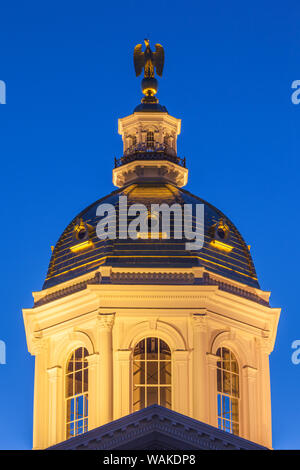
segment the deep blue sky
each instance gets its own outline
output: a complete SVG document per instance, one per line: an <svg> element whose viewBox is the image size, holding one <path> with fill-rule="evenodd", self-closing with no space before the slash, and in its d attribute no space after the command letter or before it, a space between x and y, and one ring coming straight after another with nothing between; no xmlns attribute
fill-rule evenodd
<svg viewBox="0 0 300 470"><path fill-rule="evenodd" d="M291 363L291 342L300 338L299 280L299 163L300 147L299 136L300 106L293 105L290 98L292 81L300 78L299 2L293 1L174 1L147 2L135 1L17 1L1 2L0 37L0 79L7 83L7 105L0 105L1 199L1 302L0 339L7 342L7 365L0 365L0 449L24 449L32 446L32 414L34 361L27 351L21 308L33 306L31 292L41 289L50 257L50 249L71 219L86 206L112 190L111 175L114 156L121 156L122 144L117 132L117 119L131 113L141 97L140 80L135 77L132 62L133 47L149 35L152 45L159 41L166 49L165 73L160 82L159 98L173 116L182 118L182 132L178 142L180 156L186 156L190 173L188 189L221 209L238 227L251 249L262 289L272 290L271 305L283 308L275 349L271 357L271 370L273 425L273 443L275 448L300 448L299 367Z"/></svg>

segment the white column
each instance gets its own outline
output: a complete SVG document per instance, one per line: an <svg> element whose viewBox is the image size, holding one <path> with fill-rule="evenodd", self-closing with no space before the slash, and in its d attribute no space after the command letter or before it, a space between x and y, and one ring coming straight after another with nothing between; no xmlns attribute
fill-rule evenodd
<svg viewBox="0 0 300 470"><path fill-rule="evenodd" d="M99 354L98 353L87 356L88 364L88 429L90 430L100 426L99 407L98 393L98 389L97 385L99 380L98 375L99 377Z"/></svg>
<svg viewBox="0 0 300 470"><path fill-rule="evenodd" d="M217 415L217 364L218 360L220 360L219 356L207 352L206 356L208 369L208 389L207 393L208 399L208 413L209 419L208 424L216 427L218 426Z"/></svg>
<svg viewBox="0 0 300 470"><path fill-rule="evenodd" d="M272 350L272 345L268 338L264 338L260 340L259 355L259 390L260 412L260 421L259 428L261 433L260 436L260 443L272 449L272 428L271 405L270 373L269 364L269 355Z"/></svg>
<svg viewBox="0 0 300 470"><path fill-rule="evenodd" d="M117 350L115 353L115 359L114 398L114 419L117 419L123 416L129 415L132 411L132 371L130 365L131 356L132 350L131 349L127 350Z"/></svg>
<svg viewBox="0 0 300 470"><path fill-rule="evenodd" d="M257 403L258 404L257 388L256 383L257 369L247 365L242 368L243 385L241 399L244 402L242 419L240 419L242 426L241 435L247 439L258 443L257 421L258 409Z"/></svg>
<svg viewBox="0 0 300 470"><path fill-rule="evenodd" d="M99 362L99 368L98 395L97 399L99 403L99 425L105 424L113 420L113 371L112 348L112 329L114 321L114 315L110 314L98 314L98 326Z"/></svg>
<svg viewBox="0 0 300 470"><path fill-rule="evenodd" d="M208 408L207 385L207 365L206 360L207 328L207 323L206 314L195 314L193 317L193 342L194 346L193 351L193 417L203 422L208 422Z"/></svg>
<svg viewBox="0 0 300 470"><path fill-rule="evenodd" d="M162 145L163 143L163 136L164 128L162 124L160 124L159 127L159 144Z"/></svg>
<svg viewBox="0 0 300 470"><path fill-rule="evenodd" d="M41 338L35 338L33 341L33 345L32 352L35 356L35 368L34 391L34 408L33 431L33 449L42 449L47 447L48 424L45 420L45 416L47 416L48 408L48 376L46 371L47 369L47 342Z"/></svg>
<svg viewBox="0 0 300 470"><path fill-rule="evenodd" d="M53 445L63 440L64 421L63 417L62 402L62 370L60 366L56 366L51 368L47 369L48 377L48 396L49 400L48 417L48 441L47 446Z"/></svg>
<svg viewBox="0 0 300 470"><path fill-rule="evenodd" d="M142 144L142 127L140 123L138 126L137 139L137 143L138 145Z"/></svg>
<svg viewBox="0 0 300 470"><path fill-rule="evenodd" d="M190 415L189 406L189 376L188 371L189 351L183 350L176 350L172 352L172 361L173 365L172 378L172 409L176 411L185 415Z"/></svg>

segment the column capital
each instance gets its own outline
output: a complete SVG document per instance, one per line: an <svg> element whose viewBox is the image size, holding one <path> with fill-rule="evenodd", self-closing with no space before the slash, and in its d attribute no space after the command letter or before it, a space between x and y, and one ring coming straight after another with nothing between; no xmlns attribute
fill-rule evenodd
<svg viewBox="0 0 300 470"><path fill-rule="evenodd" d="M110 331L112 329L114 322L114 314L106 314L98 313L97 318L97 325L102 329Z"/></svg>
<svg viewBox="0 0 300 470"><path fill-rule="evenodd" d="M207 310L205 309L201 309L201 311L202 312L193 314L192 318L193 320L193 326L195 330L200 331L206 331L207 329Z"/></svg>
<svg viewBox="0 0 300 470"><path fill-rule="evenodd" d="M268 355L270 355L273 350L273 344L270 338L269 333L268 331L264 330L261 333L261 337L256 339L262 352Z"/></svg>
<svg viewBox="0 0 300 470"><path fill-rule="evenodd" d="M34 334L34 337L32 341L32 349L31 347L32 354L36 356L47 350L48 344L46 339L41 336L37 335Z"/></svg>

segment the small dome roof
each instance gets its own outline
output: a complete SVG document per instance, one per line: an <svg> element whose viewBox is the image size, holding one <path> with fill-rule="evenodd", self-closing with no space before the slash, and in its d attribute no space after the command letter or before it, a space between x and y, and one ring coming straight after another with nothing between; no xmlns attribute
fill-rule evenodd
<svg viewBox="0 0 300 470"><path fill-rule="evenodd" d="M92 204L75 217L66 228L59 239L53 251L43 289L49 288L97 269L104 264L115 267L129 267L186 268L200 266L211 272L252 287L259 288L254 265L248 248L240 233L231 221L220 211L210 204L187 191L168 183L138 183L119 189ZM100 219L96 215L96 211L99 204L108 203L117 207L120 195L126 195L128 199L128 206L134 203L142 203L146 205L166 203L170 205L174 203L185 204L204 204L205 230L205 241L202 250L186 250L185 245L186 240L166 239L153 240L149 239L143 239L133 240L129 238L125 240L115 239L100 240L96 234L96 226ZM212 244L213 229L221 220L229 228L230 238L228 243L233 247L229 253L219 249ZM74 244L74 232L79 220L88 227L91 244L87 249L75 252L70 249Z"/></svg>
<svg viewBox="0 0 300 470"><path fill-rule="evenodd" d="M159 112L168 113L167 108L164 106L163 106L158 103L141 103L135 107L134 112Z"/></svg>

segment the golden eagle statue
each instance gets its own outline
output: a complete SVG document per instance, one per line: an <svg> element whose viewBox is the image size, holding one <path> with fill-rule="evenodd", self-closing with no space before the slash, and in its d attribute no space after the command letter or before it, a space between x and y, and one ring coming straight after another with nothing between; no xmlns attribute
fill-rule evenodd
<svg viewBox="0 0 300 470"><path fill-rule="evenodd" d="M144 40L146 48L144 52L142 50L142 44L136 45L134 49L134 64L136 76L139 76L144 68L144 78L154 78L154 68L156 68L157 75L161 77L163 72L164 62L164 50L162 45L158 44L155 45L155 52L151 52L150 45L148 38Z"/></svg>

